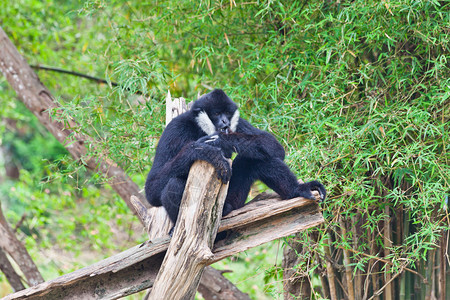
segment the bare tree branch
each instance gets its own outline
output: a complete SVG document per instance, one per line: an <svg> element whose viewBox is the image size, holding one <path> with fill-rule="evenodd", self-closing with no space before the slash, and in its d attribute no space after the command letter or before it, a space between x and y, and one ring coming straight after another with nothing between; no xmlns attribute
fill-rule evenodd
<svg viewBox="0 0 450 300"><path fill-rule="evenodd" d="M84 78L99 83L110 84L113 86L119 86L119 84L115 82L104 79L89 75L74 71L66 70L61 68L45 66L41 65L30 65L30 67L36 70L42 70L49 71L66 74Z"/></svg>

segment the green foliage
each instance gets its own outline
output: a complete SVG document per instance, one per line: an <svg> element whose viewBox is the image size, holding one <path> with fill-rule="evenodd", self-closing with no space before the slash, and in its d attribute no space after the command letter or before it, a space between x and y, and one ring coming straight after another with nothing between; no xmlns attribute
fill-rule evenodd
<svg viewBox="0 0 450 300"><path fill-rule="evenodd" d="M232 271L230 272L225 272L224 276L228 278L241 290L249 294L252 299L282 299L282 270L280 266L282 257L280 241L275 243L270 243L259 246L238 254L229 259L223 260L211 265L218 270Z"/></svg>
<svg viewBox="0 0 450 300"><path fill-rule="evenodd" d="M351 248L361 254L371 247L368 240L383 248L383 233L380 226L389 212L401 212L411 225L407 235L391 246L389 257L395 273L402 264L412 266L434 247L442 231L449 227L441 216L450 188L449 124L450 120L450 86L449 3L445 1L271 1L244 2L224 1L85 1L81 4L70 1L7 0L0 9L0 24L29 62L59 67L105 78L120 86L101 85L68 75L39 71L40 78L63 106L60 116L75 119L81 126L73 129L90 135L100 142L99 150L119 163L142 186L151 164L155 146L164 126L164 96L169 88L173 95L192 99L214 87L222 87L240 106L242 115L255 125L274 134L286 146L288 163L297 175L304 180L318 179L326 185L331 199L323 205L327 225L322 231L335 235L334 247ZM100 208L105 190L101 177L92 177L70 160L65 152L32 120L22 136L2 125L1 147L14 147L23 168L19 181L6 186L5 192L12 187L22 192L2 194L2 203L7 203L8 217L17 222L22 212L32 211L40 221L38 229L43 246L59 240L62 245L77 245L69 239L74 229L74 242L82 238L91 239L89 224L97 224L99 231L116 215L129 215L120 199L105 204L110 210ZM0 81L0 106L5 116L14 120L31 120L24 108L16 104L6 82ZM338 215L347 221L356 216L362 220L358 238L360 244L354 245L351 235L340 237ZM312 249L308 261L323 256L321 247L313 247L306 233L302 241ZM364 269L366 257L355 254L355 269ZM110 239L100 234L101 247L114 247ZM53 196L66 205L56 208ZM312 273L311 265L297 266ZM63 218L66 211L76 219ZM28 203L34 194L36 204ZM87 195L74 197L86 190ZM71 194L63 197L64 190Z"/></svg>

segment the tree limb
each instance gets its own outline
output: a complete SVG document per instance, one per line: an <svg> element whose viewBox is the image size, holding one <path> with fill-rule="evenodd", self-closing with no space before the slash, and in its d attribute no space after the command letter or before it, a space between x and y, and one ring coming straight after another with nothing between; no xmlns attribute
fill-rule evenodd
<svg viewBox="0 0 450 300"><path fill-rule="evenodd" d="M75 76L87 79L98 83L111 84L111 86L119 86L119 84L115 82L111 81L108 81L104 79L74 71L66 70L61 68L45 66L41 65L30 65L30 67L36 70L44 70L49 71L66 74Z"/></svg>
<svg viewBox="0 0 450 300"><path fill-rule="evenodd" d="M211 251L219 224L228 187L228 184L222 184L215 174L215 168L209 163L202 161L197 161L191 167L182 199L178 217L170 244L159 272L156 278L149 299L194 299L203 271L207 264L214 256Z"/></svg>

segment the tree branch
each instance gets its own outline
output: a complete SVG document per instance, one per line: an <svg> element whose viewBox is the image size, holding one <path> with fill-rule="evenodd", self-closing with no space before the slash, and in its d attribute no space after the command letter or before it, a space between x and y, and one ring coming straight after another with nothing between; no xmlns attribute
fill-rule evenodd
<svg viewBox="0 0 450 300"><path fill-rule="evenodd" d="M104 79L93 76L87 75L79 72L67 70L55 67L52 67L40 65L30 65L30 67L36 70L44 70L49 71L66 74L84 78L99 83L110 84L113 86L119 86L119 84L115 82L111 81L108 81Z"/></svg>
<svg viewBox="0 0 450 300"><path fill-rule="evenodd" d="M42 70L49 71L66 74L83 78L99 83L108 84L115 87L118 86L118 87L122 87L121 85L113 81L108 81L108 80L93 76L74 71L72 71L60 68L38 65L30 65L30 67L36 70ZM140 91L135 91L132 93L139 95L147 97L148 95L143 93ZM128 88L125 90L130 91Z"/></svg>

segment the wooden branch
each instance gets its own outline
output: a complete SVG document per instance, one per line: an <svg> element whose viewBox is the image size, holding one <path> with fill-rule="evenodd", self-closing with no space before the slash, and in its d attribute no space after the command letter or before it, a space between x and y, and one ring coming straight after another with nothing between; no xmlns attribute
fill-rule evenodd
<svg viewBox="0 0 450 300"><path fill-rule="evenodd" d="M191 168L182 199L178 217L170 244L150 295L150 299L194 299L196 291L204 269L208 263L214 256L211 251L219 224L228 187L228 184L223 184L216 176L215 168L209 163L202 161L196 161Z"/></svg>
<svg viewBox="0 0 450 300"><path fill-rule="evenodd" d="M204 269L204 270L200 284L197 291L201 294L204 299L209 300L215 299L216 300L222 299L233 300L252 300L249 296L241 291L231 282L221 274L224 273L209 266Z"/></svg>
<svg viewBox="0 0 450 300"><path fill-rule="evenodd" d="M23 244L19 241L10 227L6 220L0 206L0 248L6 252L12 257L26 277L29 285L33 286L38 284L44 282L43 278Z"/></svg>
<svg viewBox="0 0 450 300"><path fill-rule="evenodd" d="M56 72L79 77L94 81L97 83L105 84L109 84L112 86L119 86L119 84L115 82L106 80L107 79L100 78L82 73L74 71L72 71L60 68L47 66L39 65L30 65L31 68L38 70L42 70Z"/></svg>
<svg viewBox="0 0 450 300"><path fill-rule="evenodd" d="M188 110L188 107L185 99L181 97L172 99L170 92L169 90L168 93L166 97L166 126L176 117L180 115Z"/></svg>
<svg viewBox="0 0 450 300"><path fill-rule="evenodd" d="M135 293L153 286L154 281L161 264L169 243L169 236L153 242L146 243L134 247L90 266L39 285L7 296L2 299L36 299L40 298L51 299L99 299L114 299ZM248 249L320 224L324 221L319 209L317 202L301 198L280 201L279 198L258 201L251 203L240 209L233 212L233 216L226 216L221 222L227 225L219 227L219 231L229 230L226 238L215 244L213 249L214 257L207 263L209 264ZM277 210L272 214L267 211L265 205L274 205L275 201Z"/></svg>
<svg viewBox="0 0 450 300"><path fill-rule="evenodd" d="M130 209L136 214L133 206L130 201L131 194L137 196L141 201L143 205L149 208L149 204L139 192L138 186L125 174L124 170L112 161L99 153L94 157L86 157L86 145L89 145L95 151L95 142L89 137L73 131L72 128L79 128L78 124L74 121L70 119L59 121L51 118L49 114L49 110L60 108L48 89L40 82L39 78L13 45L3 30L0 27L0 43L2 47L0 54L0 69L12 87L16 92L19 98L25 105L71 154L77 160L85 164L87 168L93 171L99 171L107 177L111 186L121 197L127 204Z"/></svg>

